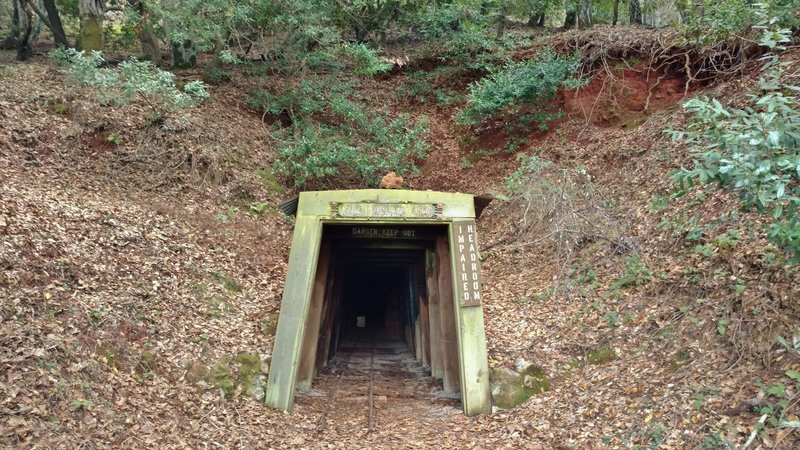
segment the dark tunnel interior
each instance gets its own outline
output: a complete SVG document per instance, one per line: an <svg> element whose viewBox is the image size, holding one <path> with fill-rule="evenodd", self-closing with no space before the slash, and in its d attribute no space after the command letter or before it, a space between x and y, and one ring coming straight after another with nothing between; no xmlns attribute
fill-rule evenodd
<svg viewBox="0 0 800 450"><path fill-rule="evenodd" d="M353 264L345 268L343 299L344 315L344 322L349 325L349 330L361 328L372 331L382 331L385 337L399 338L400 318L398 312L403 308L400 293L403 289L409 271L399 267L378 267Z"/></svg>
<svg viewBox="0 0 800 450"><path fill-rule="evenodd" d="M339 307L339 342L360 341L375 339L404 341L413 352L415 321L419 313L417 302L421 296L426 296L424 274L424 244L412 244L420 248L387 248L374 241L367 241L365 246L346 240L333 245L332 261L337 266L331 270L340 272L333 276L333 284L341 283L341 295L331 298ZM331 291L336 292L337 285Z"/></svg>
<svg viewBox="0 0 800 450"><path fill-rule="evenodd" d="M445 391L458 392L458 371L455 315L447 225L404 225L338 224L324 226L297 382L309 387L312 379L331 362L336 355L357 347L390 341L406 349L436 378L444 379Z"/></svg>

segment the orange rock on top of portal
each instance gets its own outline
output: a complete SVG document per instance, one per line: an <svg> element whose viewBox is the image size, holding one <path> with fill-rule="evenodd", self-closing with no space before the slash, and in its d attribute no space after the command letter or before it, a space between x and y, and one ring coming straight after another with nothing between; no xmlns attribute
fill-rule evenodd
<svg viewBox="0 0 800 450"><path fill-rule="evenodd" d="M385 189L398 189L402 188L404 180L403 177L399 176L394 172L390 172L383 177L380 184L380 188Z"/></svg>

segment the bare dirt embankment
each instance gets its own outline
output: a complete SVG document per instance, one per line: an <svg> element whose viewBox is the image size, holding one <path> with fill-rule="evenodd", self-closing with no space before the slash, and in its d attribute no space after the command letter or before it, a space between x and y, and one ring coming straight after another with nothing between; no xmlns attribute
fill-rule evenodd
<svg viewBox="0 0 800 450"><path fill-rule="evenodd" d="M492 203L480 222L484 246L484 308L491 367L509 366L519 357L542 366L553 387L514 410L471 419L432 408L429 415L396 414L385 404L371 434L364 423L327 411L328 428L318 429L324 399L304 399L290 415L273 411L252 399L244 379L268 366L293 224L274 209L287 192L269 174L274 148L260 118L241 105L244 94L270 80L234 74L232 82L212 88L212 98L186 114L188 120L147 127L144 107L102 108L43 59L13 65L3 53L0 75L0 443L5 446L97 447L448 448L594 448L643 446L725 448L721 442L745 443L762 415L756 409L776 404L755 383L785 383L788 395L796 394L783 372L798 366L797 354L781 350L773 336L788 337L800 319L798 270L775 262L778 252L767 244L757 216L737 212L736 201L726 194L692 195L663 204L673 186L667 175L688 161L685 150L672 144L662 131L683 121L678 103L685 95L683 79L645 70L638 59L598 72L584 90L560 94L568 115L552 124L547 132L530 133L516 150L554 163L540 178L562 190L539 187L537 193L561 192L597 212L597 228L583 228L580 242L561 239L548 228L563 206L525 229L521 212L542 198ZM483 193L503 190L503 180L517 168L517 157L502 150L508 138L499 123L470 131L452 125L453 108L410 104L390 94L408 75L401 71L388 79L364 81L364 89L394 108L430 117L432 152L410 187ZM787 428L769 430L752 448L794 448L800 437ZM735 98L757 75L753 73L712 87L722 98ZM699 227L712 252L699 255L684 237ZM785 420L798 420L796 402L786 406Z"/></svg>

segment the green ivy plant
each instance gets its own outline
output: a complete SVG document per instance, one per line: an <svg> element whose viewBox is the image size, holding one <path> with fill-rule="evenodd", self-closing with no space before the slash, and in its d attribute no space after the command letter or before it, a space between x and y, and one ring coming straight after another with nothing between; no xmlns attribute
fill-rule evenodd
<svg viewBox="0 0 800 450"><path fill-rule="evenodd" d="M694 161L694 168L680 170L675 176L683 191L697 184L709 185L732 191L738 195L745 208L771 214L773 219L767 235L794 256L794 262L800 261L800 224L798 224L800 203L800 114L797 99L800 86L784 81L784 76L788 63L781 61L777 52L783 50L791 37L791 29L770 29L764 26L760 44L772 50L764 59L763 75L759 81L759 89L749 95L750 103L745 109L725 106L716 99L702 96L688 101L684 105L689 117L684 130L671 130L673 140L687 144ZM777 18L768 23L774 24Z"/></svg>

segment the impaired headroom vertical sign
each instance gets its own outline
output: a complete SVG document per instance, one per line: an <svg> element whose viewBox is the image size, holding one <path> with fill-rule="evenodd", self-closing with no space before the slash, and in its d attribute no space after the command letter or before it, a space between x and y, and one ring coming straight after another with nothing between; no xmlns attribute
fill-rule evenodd
<svg viewBox="0 0 800 450"><path fill-rule="evenodd" d="M452 222L454 233L454 253L456 272L456 277L454 281L461 307L481 306L480 279L480 263L475 220L455 220Z"/></svg>

